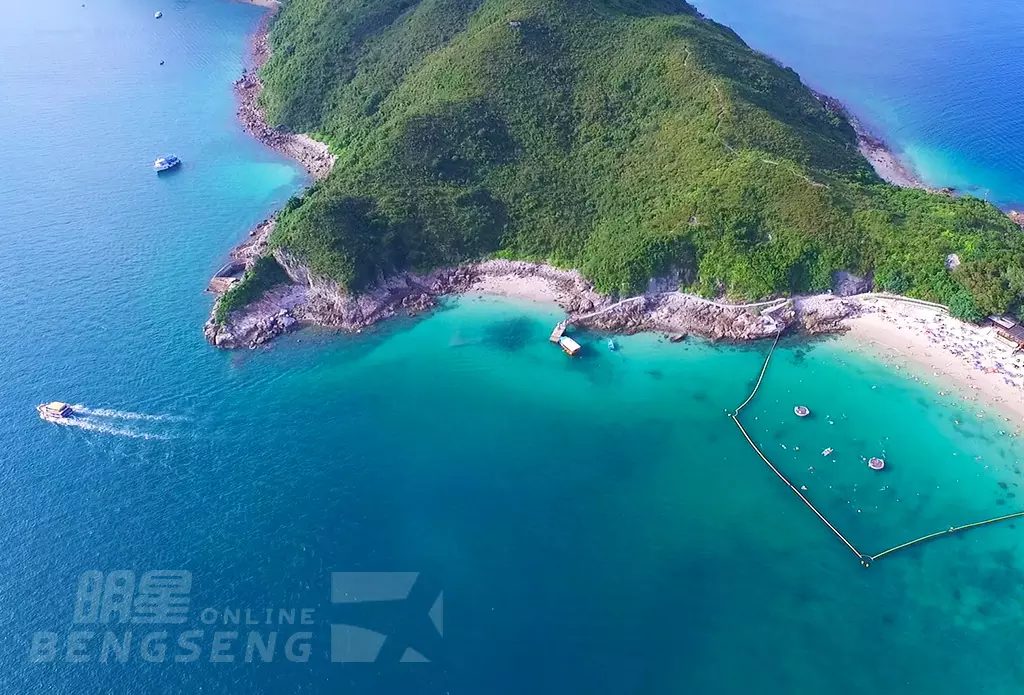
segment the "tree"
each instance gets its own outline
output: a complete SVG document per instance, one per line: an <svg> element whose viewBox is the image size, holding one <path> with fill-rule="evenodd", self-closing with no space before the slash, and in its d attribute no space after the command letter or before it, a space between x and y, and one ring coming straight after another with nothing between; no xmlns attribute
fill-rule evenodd
<svg viewBox="0 0 1024 695"><path fill-rule="evenodd" d="M962 290L953 295L949 303L950 314L955 317L965 321L974 322L978 322L982 318L982 314L977 307L969 292L965 290Z"/></svg>

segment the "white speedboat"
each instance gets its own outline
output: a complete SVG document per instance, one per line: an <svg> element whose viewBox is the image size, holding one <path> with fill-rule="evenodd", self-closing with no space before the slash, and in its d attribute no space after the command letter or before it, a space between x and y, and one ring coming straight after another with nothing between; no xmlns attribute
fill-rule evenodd
<svg viewBox="0 0 1024 695"><path fill-rule="evenodd" d="M74 416L74 411L69 404L57 401L49 403L37 405L37 411L42 419L51 422L62 422L67 420Z"/></svg>
<svg viewBox="0 0 1024 695"><path fill-rule="evenodd" d="M171 155L156 159L153 165L154 170L158 173L172 169L180 165L181 161L178 157Z"/></svg>

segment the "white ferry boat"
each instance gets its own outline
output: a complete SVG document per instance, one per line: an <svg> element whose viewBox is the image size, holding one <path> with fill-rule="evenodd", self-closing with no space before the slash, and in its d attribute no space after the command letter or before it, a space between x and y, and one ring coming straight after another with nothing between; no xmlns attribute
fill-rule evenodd
<svg viewBox="0 0 1024 695"><path fill-rule="evenodd" d="M74 416L74 411L69 404L57 401L49 403L37 405L37 411L42 419L52 422L62 422Z"/></svg>
<svg viewBox="0 0 1024 695"><path fill-rule="evenodd" d="M181 161L178 157L171 155L156 159L153 165L154 170L159 173L176 167L180 165Z"/></svg>

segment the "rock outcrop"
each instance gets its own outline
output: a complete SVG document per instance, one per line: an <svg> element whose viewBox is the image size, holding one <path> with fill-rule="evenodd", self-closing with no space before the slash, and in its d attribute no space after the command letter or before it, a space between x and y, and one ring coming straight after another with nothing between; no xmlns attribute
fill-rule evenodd
<svg viewBox="0 0 1024 695"><path fill-rule="evenodd" d="M493 260L423 274L405 273L380 279L375 286L360 294L349 293L333 281L317 276L295 258L278 250L273 254L293 284L273 288L261 300L230 315L222 326L210 319L205 328L206 337L217 347L254 347L302 325L316 325L354 333L397 315L416 316L432 309L439 297L475 291L488 292L495 288L537 283L546 290L544 298L558 303L567 313L569 323L591 330L630 334L647 330L677 335L695 334L714 340L745 341L773 337L779 332L796 329L816 334L843 330L842 320L858 311L858 302L831 295L777 300L746 305L723 304L676 291L646 294L616 302L598 293L577 271L569 271L529 262Z"/></svg>
<svg viewBox="0 0 1024 695"><path fill-rule="evenodd" d="M300 323L297 310L307 302L307 296L304 288L294 285L280 285L267 291L261 299L239 311L232 312L224 323L218 323L212 315L204 326L204 336L214 346L227 349L246 348L254 348L299 327Z"/></svg>
<svg viewBox="0 0 1024 695"><path fill-rule="evenodd" d="M844 271L839 271L833 274L833 293L838 296L843 297L851 296L871 291L874 286L873 278L870 274L866 277L859 277Z"/></svg>
<svg viewBox="0 0 1024 695"><path fill-rule="evenodd" d="M579 316L570 315L570 322L581 327L600 331L630 334L646 331L656 331L671 334L695 334L714 340L743 341L771 337L790 326L793 318L791 306L784 300L761 306L744 307L723 305L679 292L669 292L656 295L645 295L618 303L601 312Z"/></svg>
<svg viewBox="0 0 1024 695"><path fill-rule="evenodd" d="M811 335L816 335L839 332L846 330L843 320L857 315L861 310L861 305L857 300L829 295L816 295L808 297L802 297L794 300L794 318L797 326L804 332Z"/></svg>

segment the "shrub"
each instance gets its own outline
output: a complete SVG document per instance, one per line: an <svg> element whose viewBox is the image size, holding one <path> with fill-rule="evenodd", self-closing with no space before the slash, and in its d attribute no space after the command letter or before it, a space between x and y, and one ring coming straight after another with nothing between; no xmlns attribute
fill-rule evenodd
<svg viewBox="0 0 1024 695"><path fill-rule="evenodd" d="M267 290L277 285L289 282L289 278L283 269L273 257L265 256L258 259L251 268L247 270L240 281L236 283L223 294L217 302L214 314L214 322L223 325L230 313L244 307L261 298Z"/></svg>

